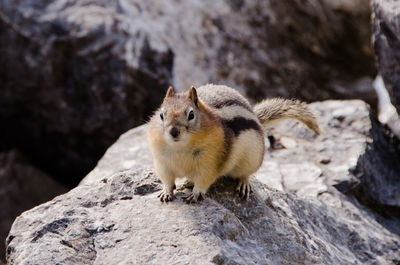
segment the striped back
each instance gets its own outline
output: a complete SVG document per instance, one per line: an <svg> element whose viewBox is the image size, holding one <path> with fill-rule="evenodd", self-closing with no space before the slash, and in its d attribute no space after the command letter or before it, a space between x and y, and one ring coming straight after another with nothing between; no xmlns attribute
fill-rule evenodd
<svg viewBox="0 0 400 265"><path fill-rule="evenodd" d="M207 84L207 85L199 87L197 90L199 98L208 106L213 109L216 114L220 117L222 122L227 128L231 129L235 136L239 136L242 131L253 129L262 132L260 123L257 117L254 113L250 104L239 92L227 86Z"/></svg>

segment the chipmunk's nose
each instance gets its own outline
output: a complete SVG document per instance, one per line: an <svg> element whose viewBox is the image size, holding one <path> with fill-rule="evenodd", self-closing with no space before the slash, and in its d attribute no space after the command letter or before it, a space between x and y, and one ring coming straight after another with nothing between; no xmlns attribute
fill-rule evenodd
<svg viewBox="0 0 400 265"><path fill-rule="evenodd" d="M179 135L179 131L176 127L172 127L169 132L170 134L173 138L177 138Z"/></svg>

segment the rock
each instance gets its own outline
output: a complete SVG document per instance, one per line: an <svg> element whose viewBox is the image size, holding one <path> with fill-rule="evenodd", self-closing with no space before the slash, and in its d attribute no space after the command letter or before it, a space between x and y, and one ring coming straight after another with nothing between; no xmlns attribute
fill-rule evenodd
<svg viewBox="0 0 400 265"><path fill-rule="evenodd" d="M9 129L0 133L1 149L17 146L31 157L36 164L73 185L92 168L105 149L122 132L146 119L150 113L161 101L164 89L172 82L180 89L211 82L231 85L255 100L268 96L298 97L308 100L332 98L362 98L375 105L375 98L371 84L375 69L373 55L370 48L369 18L370 14L368 0L323 1L311 0L305 3L293 0L245 1L183 1L178 4L175 0L163 1L122 0L115 2L100 0L68 1L59 0L30 2L26 0L11 1L0 0L0 64L8 66L0 68L1 106L0 122Z"/></svg>
<svg viewBox="0 0 400 265"><path fill-rule="evenodd" d="M284 148L290 149L291 148L295 148L297 145L296 139L295 141L294 139L287 137L281 137L280 139L280 143L282 144Z"/></svg>
<svg viewBox="0 0 400 265"><path fill-rule="evenodd" d="M390 142L390 138L386 136L384 130L377 121L373 120L371 133L374 140L368 147L367 151L361 156L353 172L360 183L356 185L354 191L357 197L364 203L385 214L400 217L400 154L394 145Z"/></svg>
<svg viewBox="0 0 400 265"><path fill-rule="evenodd" d="M399 259L400 237L383 228L374 219L349 201L343 199L343 205L339 208L330 207L315 199L300 199L290 194L274 191L254 180L255 191L246 202L240 200L234 193L235 182L228 178L223 179L211 188L208 198L200 204L188 205L182 201L183 192L178 192L176 201L163 205L156 196L161 187L159 180L151 171L138 167L134 169L113 174L96 183L81 185L64 195L22 214L14 223L7 240L7 260L9 264L39 263L44 264L252 264L387 264L394 263Z"/></svg>
<svg viewBox="0 0 400 265"><path fill-rule="evenodd" d="M376 57L379 65L379 69L391 98L392 103L396 108L398 113L400 113L400 33L400 18L399 14L400 10L400 2L393 0L383 1L375 0L371 0L372 14L372 40Z"/></svg>
<svg viewBox="0 0 400 265"><path fill-rule="evenodd" d="M193 84L199 86L209 82L224 84L236 88L251 98L258 100L272 96L295 97L311 101L332 98L361 98L376 105L371 78L376 73L373 53L370 47L370 12L368 0L322 1L311 0L306 3L292 0L246 1L227 1L203 1L201 5L196 1L185 1L171 8L171 2L165 1L156 5L151 1L142 2L130 1L128 5L134 10L154 10L154 5L160 10L158 18L165 26L159 29L161 23L152 21L157 34L168 33L166 37L175 54L174 77L176 86L181 89L186 88ZM146 17L153 17L152 14L140 13Z"/></svg>
<svg viewBox="0 0 400 265"><path fill-rule="evenodd" d="M378 119L381 124L387 125L391 132L400 140L400 117L395 108L392 104L387 90L382 79L381 75L378 75L375 79L373 85L377 95L378 101Z"/></svg>
<svg viewBox="0 0 400 265"><path fill-rule="evenodd" d="M0 242L1 246L0 257L0 265L2 260L5 260L4 243L8 233L15 218L23 212L35 206L50 200L56 196L67 191L67 189L55 181L38 169L32 166L19 151L13 150L6 153L0 153Z"/></svg>
<svg viewBox="0 0 400 265"><path fill-rule="evenodd" d="M306 162L298 165L298 163L280 165L280 169L282 174L282 180L284 189L290 192L297 192L297 194L301 194L312 195L304 191L309 189L308 186L317 183L319 178L322 174L322 170L317 166L311 163ZM323 186L319 189L310 189L316 191L316 194L312 194L315 196L327 190L327 187ZM261 176L264 177L269 177L267 176Z"/></svg>
<svg viewBox="0 0 400 265"><path fill-rule="evenodd" d="M312 134L297 122L287 121L276 124L271 131L274 134L279 134L283 137L292 137L303 144L295 149L271 150L264 158L271 163L276 163L277 166L264 170L263 165L256 175L257 178L281 177L274 183L284 183L288 178L282 171L288 171L295 162L299 168L304 167L299 174L299 180L291 185L300 185L296 192L300 193L300 187L306 188L306 180L313 187L314 194L320 194L319 190L323 191L332 186L345 194L355 196L358 200L380 213L391 216L397 216L400 211L400 164L399 166L400 156L395 146L391 141L384 129L376 120L365 103L357 100L353 101L328 101L310 104L310 108L319 115L320 121L323 127L323 134L312 142ZM317 167L322 170L318 181L313 181L311 172L315 172L314 177L318 174ZM400 223L390 229L393 229L400 232ZM309 171L306 177L302 177L304 171ZM279 189L280 185L273 187ZM275 167L275 172L270 170ZM277 169L281 174L276 174ZM287 191L294 189L283 189Z"/></svg>
<svg viewBox="0 0 400 265"><path fill-rule="evenodd" d="M29 2L31 1L0 1L0 64L8 66L0 69L1 104L0 122L7 130L0 131L0 150L17 147L29 156L34 163L44 169L56 178L70 185L76 185L87 172L93 168L106 149L124 131L142 122L161 101L165 89L172 81L173 54L166 42L154 35L150 36L151 28L143 28L141 23L131 23L131 19L114 3L108 4L104 1L94 1L67 2L58 0Z"/></svg>
<svg viewBox="0 0 400 265"><path fill-rule="evenodd" d="M273 135L278 135L282 138L286 137L296 139L297 143L296 148L290 148L277 150L271 149L266 154L263 162L267 161L271 164L273 163L277 166L264 168L264 164L255 175L259 180L280 177L276 182L281 183L289 182L288 186L298 186L297 189L283 189L287 191L297 192L308 185L315 186L314 195L319 196L318 190L324 191L328 187L339 185L343 182L350 181L352 186L357 184L357 178L349 171L356 167L359 159L368 148L368 144L372 142L371 125L368 105L361 101L357 100L350 101L330 101L318 102L310 104L310 109L317 114L323 132L317 139L314 134L308 130L302 125L296 121L288 120L273 124L268 132ZM295 167L302 168L298 174L298 180L296 181ZM271 186L279 190L279 186Z"/></svg>
<svg viewBox="0 0 400 265"><path fill-rule="evenodd" d="M85 184L96 183L102 179L107 177L117 172L140 167L151 168L153 162L150 150L146 138L146 132L147 126L139 126L139 127L132 129L121 135L117 141L109 148L97 165L81 182L80 185Z"/></svg>

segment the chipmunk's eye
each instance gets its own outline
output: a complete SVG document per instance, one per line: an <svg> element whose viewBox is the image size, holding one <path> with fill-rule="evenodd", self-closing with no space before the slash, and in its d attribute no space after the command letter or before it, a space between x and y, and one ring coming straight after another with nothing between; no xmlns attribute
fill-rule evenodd
<svg viewBox="0 0 400 265"><path fill-rule="evenodd" d="M164 116L163 113L160 113L160 116L161 120L164 120Z"/></svg>
<svg viewBox="0 0 400 265"><path fill-rule="evenodd" d="M188 115L188 120L192 120L194 118L194 114L193 110L190 110L189 114Z"/></svg>

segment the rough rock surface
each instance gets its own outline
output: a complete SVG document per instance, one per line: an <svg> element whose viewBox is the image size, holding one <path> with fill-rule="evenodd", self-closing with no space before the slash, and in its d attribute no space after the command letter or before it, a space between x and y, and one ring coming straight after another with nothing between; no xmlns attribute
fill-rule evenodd
<svg viewBox="0 0 400 265"><path fill-rule="evenodd" d="M309 132L295 122L286 122L275 126L273 133L281 136L281 142L285 145L286 138L300 142L295 146L286 148L278 152L267 153L263 166L256 176L266 176L265 183L278 189L293 191L293 188L285 186L288 178L294 177L297 186L296 193L300 194L317 196L331 186L346 194L355 196L360 201L370 207L375 211L398 218L400 210L400 156L391 138L387 136L385 129L376 120L366 104L361 101L327 101L322 103L314 103L310 106L321 118L324 129L323 135L315 141L299 144L303 140L312 139ZM400 234L400 221L394 229ZM290 170L291 165L295 165L294 171ZM298 173L298 167L305 168ZM270 179L279 184L269 183ZM279 187L280 182L284 188Z"/></svg>
<svg viewBox="0 0 400 265"><path fill-rule="evenodd" d="M330 207L315 199L300 199L293 195L272 190L254 180L255 191L247 202L243 202L234 195L235 182L229 179L223 179L211 189L208 199L197 205L187 205L182 199L183 192L179 192L177 201L167 204L161 204L156 195L161 188L158 178L150 171L138 168L133 170L117 173L102 180L94 185L81 185L70 192L24 213L15 221L7 241L7 259L9 264L119 264L373 264L391 264L399 260L400 237L385 229L370 216L344 199L340 207Z"/></svg>
<svg viewBox="0 0 400 265"><path fill-rule="evenodd" d="M381 0L371 0L373 24L372 28L373 44L375 52L379 65L379 70L383 77L387 89L391 97L392 102L396 108L398 113L400 113L400 36L400 2L395 0L379 1Z"/></svg>
<svg viewBox="0 0 400 265"><path fill-rule="evenodd" d="M67 191L67 189L36 168L31 165L20 152L13 150L6 153L0 153L0 247L0 262L5 259L5 253L4 248L7 235L15 218L23 212L35 206L50 200L56 196Z"/></svg>
<svg viewBox="0 0 400 265"><path fill-rule="evenodd" d="M395 264L400 261L400 233L396 233L396 223L388 223L356 200L338 191L334 186L343 191L352 190L355 177L349 170L357 165L374 141L368 107L361 101L328 101L310 105L320 115L324 133L318 138L302 126L292 121L274 125L274 130L286 129L285 134L273 132L274 137L270 136L273 148L266 155L263 166L251 180L255 191L247 202L242 201L234 194L235 180L223 178L211 187L207 200L195 205L186 205L181 198L188 192L178 188L176 201L163 205L156 196L162 185L151 169L151 158L144 138L145 126L128 131L109 149L93 171L72 191L22 214L14 223L7 241L7 260L9 264L31 263L50 264L58 263L69 264L274 264Z"/></svg>
<svg viewBox="0 0 400 265"><path fill-rule="evenodd" d="M0 0L0 64L8 66L0 68L1 106L0 122L9 129L0 133L1 145L17 145L48 171L64 177L73 184L93 166L108 145L127 129L140 123L161 100L163 92L169 83L173 83L180 89L209 82L221 83L233 86L254 99L277 95L311 100L331 98L363 98L374 105L374 96L370 77L376 73L370 46L369 13L368 0L322 1L269 0L265 1L247 0L204 1L188 0L149 1L130 0L110 1L98 0L70 1L58 0L16 1Z"/></svg>

